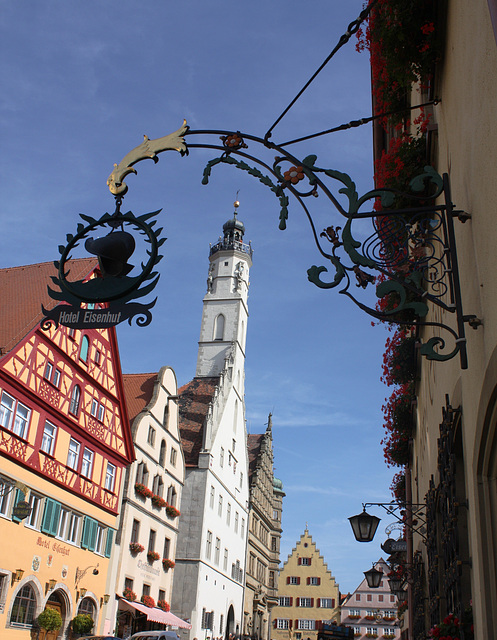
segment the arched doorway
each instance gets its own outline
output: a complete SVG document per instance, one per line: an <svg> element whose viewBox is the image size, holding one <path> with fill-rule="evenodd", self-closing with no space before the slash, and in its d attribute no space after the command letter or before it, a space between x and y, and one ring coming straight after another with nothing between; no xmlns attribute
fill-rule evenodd
<svg viewBox="0 0 497 640"><path fill-rule="evenodd" d="M84 597L81 601L78 607L78 614L89 615L93 621L94 625L91 631L94 631L95 627L95 623L97 615L97 608L95 603L93 599L89 597Z"/></svg>
<svg viewBox="0 0 497 640"><path fill-rule="evenodd" d="M235 622L234 609L232 605L230 605L227 616L226 629L225 634L225 638L229 638L230 634L234 636L235 630Z"/></svg>
<svg viewBox="0 0 497 640"><path fill-rule="evenodd" d="M51 593L45 607L47 609L51 609L57 611L61 615L62 621L62 625L60 629L52 631L47 632L43 640L56 640L62 632L64 628L65 624L66 612L66 607L64 597L61 591L57 590Z"/></svg>

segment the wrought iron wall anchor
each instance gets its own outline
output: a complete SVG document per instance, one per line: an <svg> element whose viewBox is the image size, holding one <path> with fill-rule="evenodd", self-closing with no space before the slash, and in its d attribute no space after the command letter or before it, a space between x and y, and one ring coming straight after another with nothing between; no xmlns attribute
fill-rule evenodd
<svg viewBox="0 0 497 640"><path fill-rule="evenodd" d="M468 368L464 325L467 320L473 327L478 325L478 318L463 315L453 221L455 216L464 223L471 215L455 209L452 203L448 174L441 176L430 167L425 167L423 173L411 180L409 193L402 193L389 189L373 189L360 196L352 179L345 173L316 166L317 156L310 155L300 160L280 145L262 138L237 131L215 130L190 130L185 122L174 134L153 140L146 137L144 142L129 153L114 169L107 182L113 195L126 193L125 175L136 172L134 165L142 159L152 158L156 163L158 154L166 150L177 150L184 156L193 148L212 149L220 153L205 166L202 183L208 184L213 167L222 164L229 164L254 176L275 194L280 204L279 229L286 229L290 194L300 203L310 224L316 246L326 265L313 266L308 269L308 279L322 289L337 288L360 308L375 319L418 329L429 326L435 335L420 345L420 353L428 359L442 361L449 360L459 353L462 368ZM311 214L305 202L308 197L327 197L342 219L342 227L332 222L320 235L316 230ZM456 316L454 324L429 319L429 303L445 312ZM372 305L368 293L373 282L376 286L377 303ZM350 289L353 281L359 290L366 292L362 300ZM364 222L370 222L369 236L363 241L356 239L364 235ZM260 159L258 149L265 154L279 153L275 159ZM326 281L320 278L331 267L333 279ZM329 187L330 181L338 185L338 196ZM450 352L446 347L447 335L454 345ZM200 138L199 142L185 143L186 136L193 140ZM362 226L360 232L353 231L359 222ZM252 165L260 165L266 174ZM369 204L373 209L362 211ZM251 147L255 147L255 153L249 153Z"/></svg>

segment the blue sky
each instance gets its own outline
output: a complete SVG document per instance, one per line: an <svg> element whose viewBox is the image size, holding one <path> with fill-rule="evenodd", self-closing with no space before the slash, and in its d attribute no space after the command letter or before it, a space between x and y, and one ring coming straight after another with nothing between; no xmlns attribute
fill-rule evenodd
<svg viewBox="0 0 497 640"><path fill-rule="evenodd" d="M248 3L220 0L149 0L140 3L127 0L46 0L39 2L4 0L0 17L0 137L1 268L55 259L67 233L75 232L79 212L98 217L115 206L105 182L114 165L147 136L157 138L177 130L185 118L192 129L238 130L261 137L324 59L362 9L362 0L256 1ZM381 552L378 545L387 537L377 533L378 543L356 544L346 518L360 511L362 502L390 501L389 484L394 471L385 467L380 444L382 433L381 406L388 391L379 380L386 329L371 326L370 318L337 292L318 289L306 279L309 266L322 264L302 209L294 199L290 205L287 231L278 231L279 202L267 187L234 167L215 166L208 187L201 184L203 167L217 152L193 149L187 158L170 151L161 155L157 165L145 160L127 180L129 190L122 208L138 214L162 208L161 221L166 238L153 322L148 328L121 326L118 332L124 372L150 372L170 364L182 385L194 376L203 297L207 278L209 243L217 241L239 189L240 215L254 249L249 300L246 375L246 405L249 432L263 432L269 411L273 414L276 473L285 487L282 560L287 557L306 525L344 593L355 588ZM355 52L355 39L339 52L274 131L272 139L277 144L371 114L368 56ZM291 146L300 159L311 153L318 155L317 165L350 173L362 194L372 186L371 124ZM310 203L318 231L340 220L322 195ZM262 150L265 161L271 162L275 153Z"/></svg>

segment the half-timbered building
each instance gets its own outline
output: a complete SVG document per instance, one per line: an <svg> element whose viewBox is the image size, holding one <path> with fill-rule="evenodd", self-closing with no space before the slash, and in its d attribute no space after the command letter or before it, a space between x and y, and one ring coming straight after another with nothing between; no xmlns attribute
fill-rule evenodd
<svg viewBox="0 0 497 640"><path fill-rule="evenodd" d="M54 305L47 293L47 285L56 271L52 262L0 270L1 307L0 313L0 527L0 634L2 638L29 638L33 622L46 607L60 612L62 624L59 630L46 635L46 640L65 637L73 618L80 613L89 614L94 620L93 631L112 629L115 622L105 615L113 586L107 582L109 558L114 539L120 500L121 481L125 468L135 457L125 404L115 329L72 330L64 326L41 328L42 304L47 308ZM86 259L72 262L72 275L83 278L92 273L95 262ZM22 520L13 508L22 500L30 504L30 513Z"/></svg>

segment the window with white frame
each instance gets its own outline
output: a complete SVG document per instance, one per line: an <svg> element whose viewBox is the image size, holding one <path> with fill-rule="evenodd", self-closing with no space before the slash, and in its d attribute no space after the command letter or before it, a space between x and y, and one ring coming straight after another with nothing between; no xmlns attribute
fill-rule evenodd
<svg viewBox="0 0 497 640"><path fill-rule="evenodd" d="M241 537L243 538L245 534L245 520L243 517L241 520Z"/></svg>
<svg viewBox="0 0 497 640"><path fill-rule="evenodd" d="M93 451L85 447L83 453L82 459L81 474L82 475L87 478L91 478L92 474L93 466L94 455Z"/></svg>
<svg viewBox="0 0 497 640"><path fill-rule="evenodd" d="M107 465L105 477L105 482L104 486L106 490L113 492L114 490L116 474L116 466L107 461Z"/></svg>
<svg viewBox="0 0 497 640"><path fill-rule="evenodd" d="M300 560L299 564L303 565L304 566L310 566L311 564L311 558L309 557L301 557Z"/></svg>
<svg viewBox="0 0 497 640"><path fill-rule="evenodd" d="M226 547L224 550L223 566L223 570L226 571L227 571L228 565L228 550Z"/></svg>
<svg viewBox="0 0 497 640"><path fill-rule="evenodd" d="M237 533L238 533L239 517L239 512L237 511L235 512L234 525L234 532Z"/></svg>
<svg viewBox="0 0 497 640"><path fill-rule="evenodd" d="M176 466L177 456L177 451L175 448L171 448L170 457L170 462L172 466Z"/></svg>
<svg viewBox="0 0 497 640"><path fill-rule="evenodd" d="M69 413L76 416L78 414L80 402L81 394L81 389L79 385L75 385L72 390L70 404L69 409Z"/></svg>
<svg viewBox="0 0 497 640"><path fill-rule="evenodd" d="M81 522L81 516L65 508L61 507L57 532L57 537L65 541L75 544L78 542Z"/></svg>
<svg viewBox="0 0 497 640"><path fill-rule="evenodd" d="M276 628L282 630L287 630L290 628L289 625L289 619L287 619L277 618L277 623Z"/></svg>
<svg viewBox="0 0 497 640"><path fill-rule="evenodd" d="M25 523L27 527L35 529L39 529L39 519L41 511L42 497L36 494L31 491L28 502L31 508L31 511L29 515L26 519Z"/></svg>
<svg viewBox="0 0 497 640"><path fill-rule="evenodd" d="M220 466L223 467L224 465L224 449L225 448L221 447L220 452Z"/></svg>
<svg viewBox="0 0 497 640"><path fill-rule="evenodd" d="M292 606L292 598L288 596L279 596L279 600L278 604L279 606L288 607Z"/></svg>
<svg viewBox="0 0 497 640"><path fill-rule="evenodd" d="M41 451L53 456L55 440L57 429L55 425L48 421L46 421L44 426L43 437L42 436Z"/></svg>
<svg viewBox="0 0 497 640"><path fill-rule="evenodd" d="M0 403L0 425L13 432L22 438L27 438L27 430L30 414L29 408L17 401L11 396L5 392L2 392Z"/></svg>
<svg viewBox="0 0 497 640"><path fill-rule="evenodd" d="M67 466L72 469L76 470L78 465L80 448L80 443L72 437L69 443L69 447L67 461Z"/></svg>
<svg viewBox="0 0 497 640"><path fill-rule="evenodd" d="M103 554L103 550L104 528L99 524L97 524L96 528L95 549L94 548L95 553L99 554Z"/></svg>
<svg viewBox="0 0 497 640"><path fill-rule="evenodd" d="M298 622L297 628L303 630L314 630L315 628L315 620L307 619L299 619Z"/></svg>
<svg viewBox="0 0 497 640"><path fill-rule="evenodd" d="M297 576L290 576L288 579L288 584L292 585L296 585L300 584L300 578Z"/></svg>
<svg viewBox="0 0 497 640"><path fill-rule="evenodd" d="M226 523L229 527L230 524L231 518L231 503L228 503L227 505L226 518Z"/></svg>
<svg viewBox="0 0 497 640"><path fill-rule="evenodd" d="M303 607L309 607L309 608L313 606L313 598L307 597L300 597L298 600L298 606Z"/></svg>
<svg viewBox="0 0 497 640"><path fill-rule="evenodd" d="M334 599L330 598L320 598L318 607L323 608L333 608L334 606Z"/></svg>
<svg viewBox="0 0 497 640"><path fill-rule="evenodd" d="M218 515L221 516L222 516L223 504L223 497L220 493L218 500Z"/></svg>
<svg viewBox="0 0 497 640"><path fill-rule="evenodd" d="M151 426L149 426L147 439L147 443L153 447L155 444L155 439L156 433L155 429Z"/></svg>
<svg viewBox="0 0 497 640"><path fill-rule="evenodd" d="M7 516L10 502L11 495L13 493L11 484L6 482L5 480L0 478L0 515Z"/></svg>
<svg viewBox="0 0 497 640"><path fill-rule="evenodd" d="M366 629L366 633L368 637L372 637L372 636L376 637L378 634L378 629L374 627L367 627Z"/></svg>
<svg viewBox="0 0 497 640"><path fill-rule="evenodd" d="M360 609L350 609L349 614L349 616L358 616L359 618L360 614L361 616Z"/></svg>
<svg viewBox="0 0 497 640"><path fill-rule="evenodd" d="M220 555L220 548L221 542L220 538L216 537L215 548L214 564L219 565Z"/></svg>
<svg viewBox="0 0 497 640"><path fill-rule="evenodd" d="M212 484L210 488L210 503L209 501L210 508L214 508L215 494L215 488Z"/></svg>
<svg viewBox="0 0 497 640"><path fill-rule="evenodd" d="M207 559L211 559L212 543L212 533L211 531L207 531L206 544L206 555Z"/></svg>

